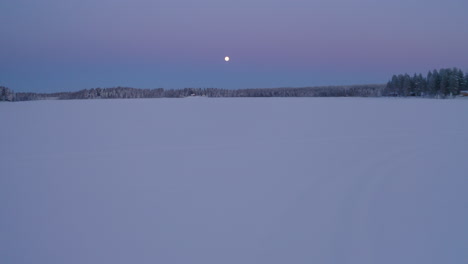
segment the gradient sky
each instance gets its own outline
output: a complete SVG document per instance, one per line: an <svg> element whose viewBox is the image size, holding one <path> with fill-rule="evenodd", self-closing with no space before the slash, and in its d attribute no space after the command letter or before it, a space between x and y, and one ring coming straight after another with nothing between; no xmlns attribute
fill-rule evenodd
<svg viewBox="0 0 468 264"><path fill-rule="evenodd" d="M458 67L468 72L468 0L316 0L228 0L40 0L2 0L0 4L0 84L17 91L47 92L76 90L97 87L128 86L142 88L157 88L212 87L227 88L272 87L372 83L384 83L395 73L425 72L439 67ZM224 62L224 56L231 56L230 63Z"/></svg>

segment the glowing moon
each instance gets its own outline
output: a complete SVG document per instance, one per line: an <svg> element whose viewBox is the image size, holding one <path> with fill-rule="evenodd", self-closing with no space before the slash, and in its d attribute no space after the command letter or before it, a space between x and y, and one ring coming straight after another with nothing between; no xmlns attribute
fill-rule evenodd
<svg viewBox="0 0 468 264"><path fill-rule="evenodd" d="M226 62L227 62L231 59L227 56L224 58Z"/></svg>

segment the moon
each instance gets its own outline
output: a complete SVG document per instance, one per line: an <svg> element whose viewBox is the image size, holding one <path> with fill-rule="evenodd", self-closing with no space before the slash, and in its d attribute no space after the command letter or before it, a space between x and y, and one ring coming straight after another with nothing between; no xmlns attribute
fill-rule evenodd
<svg viewBox="0 0 468 264"><path fill-rule="evenodd" d="M230 59L227 55L224 59L227 63Z"/></svg>

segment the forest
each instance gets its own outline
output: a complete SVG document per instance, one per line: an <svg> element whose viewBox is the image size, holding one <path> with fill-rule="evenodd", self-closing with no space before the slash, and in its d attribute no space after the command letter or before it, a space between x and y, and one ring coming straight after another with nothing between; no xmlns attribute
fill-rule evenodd
<svg viewBox="0 0 468 264"><path fill-rule="evenodd" d="M463 90L468 90L468 74L464 74L463 71L457 68L446 68L444 69L429 71L425 77L421 74L414 74L412 77L407 74L394 75L390 81L387 84L383 92L383 96L416 96L431 97L444 98L458 95Z"/></svg>
<svg viewBox="0 0 468 264"><path fill-rule="evenodd" d="M10 95L4 99L7 101L21 101L42 100L57 99L61 100L80 99L95 99L138 98L182 98L192 96L217 97L357 97L373 97L380 96L385 86L380 84L374 85L331 86L315 87L293 88L265 88L243 89L198 88L170 89L166 90L162 88L152 89L142 89L126 87L102 88L98 88L86 89L75 92L45 93L13 93L8 88L0 87L0 89L4 89L10 91Z"/></svg>
<svg viewBox="0 0 468 264"><path fill-rule="evenodd" d="M0 86L0 101L23 101L57 99L61 100L82 99L101 99L124 98L182 98L192 96L217 97L369 97L392 96L404 97L415 96L433 98L451 98L460 94L460 91L468 90L468 74L464 74L463 71L457 68L446 68L444 69L429 71L426 76L419 74L410 75L406 73L393 76L387 84L375 84L340 86L327 86L292 88L263 88L241 89L201 88L167 89L160 88L152 89L142 89L126 87L98 88L86 89L74 92L43 93L23 92L16 93L12 90L6 87Z"/></svg>

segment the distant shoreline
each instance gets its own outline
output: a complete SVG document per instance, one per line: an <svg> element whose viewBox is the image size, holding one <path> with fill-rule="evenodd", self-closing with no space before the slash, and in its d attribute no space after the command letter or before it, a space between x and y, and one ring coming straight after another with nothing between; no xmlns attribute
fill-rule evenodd
<svg viewBox="0 0 468 264"><path fill-rule="evenodd" d="M83 99L119 99L142 98L183 98L192 96L219 97L377 97L381 96L385 88L385 84L365 84L361 85L331 86L299 87L267 88L238 89L236 90L217 88L201 88L165 89L161 88L151 89L145 89L126 87L100 88L85 89L73 92L40 93L26 92L20 92L16 93L11 89L4 87L0 87L0 93L2 101L21 101L44 100L60 100Z"/></svg>
<svg viewBox="0 0 468 264"><path fill-rule="evenodd" d="M181 98L193 96L220 97L379 97L383 96L394 97L406 97L443 98L452 98L456 96L468 96L468 74L463 73L460 69L454 68L445 68L438 70L429 71L426 77L421 74L415 74L412 76L405 74L393 75L390 81L385 84L372 84L329 86L298 87L262 88L241 89L201 88L166 89L162 88L150 89L145 89L126 87L100 88L85 89L73 92L40 93L26 92L20 92L16 93L12 90L6 87L0 86L0 101L17 101L50 100L88 99L163 98Z"/></svg>

